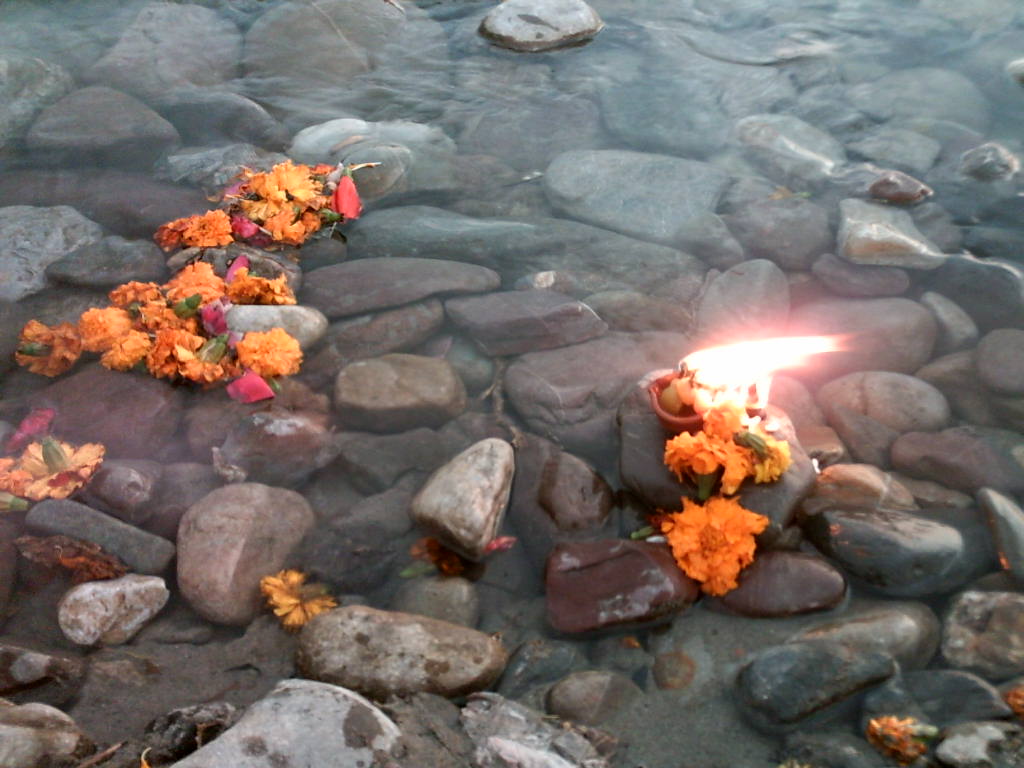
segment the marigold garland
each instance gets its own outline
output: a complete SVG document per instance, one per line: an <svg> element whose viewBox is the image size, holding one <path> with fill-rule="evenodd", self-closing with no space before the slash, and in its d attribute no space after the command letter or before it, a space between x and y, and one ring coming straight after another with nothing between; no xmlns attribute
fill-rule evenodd
<svg viewBox="0 0 1024 768"><path fill-rule="evenodd" d="M178 219L160 226L154 236L157 243L164 251L169 251L180 246L205 248L229 245L233 240L231 222L227 213L216 208L203 214Z"/></svg>
<svg viewBox="0 0 1024 768"><path fill-rule="evenodd" d="M201 297L200 306L217 300L226 293L226 286L222 278L216 275L211 264L201 261L196 261L186 266L170 281L163 287L167 299L172 305L188 299L197 294Z"/></svg>
<svg viewBox="0 0 1024 768"><path fill-rule="evenodd" d="M251 275L248 268L243 267L238 270L231 281L227 286L227 296L229 300L237 304L286 305L296 305L296 299L287 282L287 277L283 274L274 279L269 279Z"/></svg>
<svg viewBox="0 0 1024 768"><path fill-rule="evenodd" d="M103 366L113 370L126 371L145 359L152 347L152 340L148 334L137 330L129 330L126 335L116 340L103 354L100 361Z"/></svg>
<svg viewBox="0 0 1024 768"><path fill-rule="evenodd" d="M113 289L107 294L112 305L127 309L133 304L143 304L151 302L165 302L164 296L159 285L151 282L130 281Z"/></svg>
<svg viewBox="0 0 1024 768"><path fill-rule="evenodd" d="M124 337L132 329L134 320L127 310L117 307L89 309L80 316L78 324L78 330L81 337L83 350L93 352L105 352L120 338Z"/></svg>
<svg viewBox="0 0 1024 768"><path fill-rule="evenodd" d="M736 497L711 497L703 506L684 498L682 512L662 513L659 517L659 528L666 538L679 567L689 576L700 583L703 591L712 595L722 595L738 586L737 578L741 570L753 561L756 544L754 537L768 526L768 518L743 508Z"/></svg>

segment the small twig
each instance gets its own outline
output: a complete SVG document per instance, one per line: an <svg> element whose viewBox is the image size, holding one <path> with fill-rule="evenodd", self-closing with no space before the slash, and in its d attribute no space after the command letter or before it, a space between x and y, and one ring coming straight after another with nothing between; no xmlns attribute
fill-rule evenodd
<svg viewBox="0 0 1024 768"><path fill-rule="evenodd" d="M122 741L111 746L99 753L79 764L77 768L90 768L104 762L115 754L115 753L128 742Z"/></svg>

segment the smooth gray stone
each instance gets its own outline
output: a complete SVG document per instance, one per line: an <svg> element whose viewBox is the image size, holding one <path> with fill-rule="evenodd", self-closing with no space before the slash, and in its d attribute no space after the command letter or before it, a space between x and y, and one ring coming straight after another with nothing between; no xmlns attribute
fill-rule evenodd
<svg viewBox="0 0 1024 768"><path fill-rule="evenodd" d="M703 293L697 308L697 327L702 346L711 346L717 343L727 343L739 338L745 339L776 336L786 324L790 308L789 285L785 273L774 263L766 259L754 259L734 266L714 278Z"/></svg>
<svg viewBox="0 0 1024 768"><path fill-rule="evenodd" d="M831 425L833 409L841 407L856 411L899 433L914 431L938 431L950 423L950 407L944 395L934 385L912 376L888 371L864 371L845 375L828 382L819 388L816 398Z"/></svg>
<svg viewBox="0 0 1024 768"><path fill-rule="evenodd" d="M929 669L903 672L868 694L865 698L861 718L864 723L872 717L879 717L898 711L902 717L912 716L922 722L942 728L969 721L1005 718L1012 716L1012 711L992 684L973 674L957 670Z"/></svg>
<svg viewBox="0 0 1024 768"><path fill-rule="evenodd" d="M605 26L597 12L582 0L508 0L490 11L481 22L479 30L482 35L503 47L519 51L541 51L565 47L587 41L596 35Z"/></svg>
<svg viewBox="0 0 1024 768"><path fill-rule="evenodd" d="M714 212L729 179L723 171L709 164L667 156L617 150L580 150L566 152L556 157L548 167L543 180L545 191L552 205L571 217L634 237L671 246L680 246L686 223L692 218Z"/></svg>
<svg viewBox="0 0 1024 768"><path fill-rule="evenodd" d="M910 285L910 278L905 270L893 267L862 265L853 264L830 253L824 253L811 266L811 272L830 290L837 295L861 298L896 296L905 293Z"/></svg>
<svg viewBox="0 0 1024 768"><path fill-rule="evenodd" d="M837 239L838 256L857 264L879 266L891 266L910 269L934 269L942 265L946 259L945 255L916 228L909 214L891 206L855 199L847 199L840 202L840 221Z"/></svg>
<svg viewBox="0 0 1024 768"><path fill-rule="evenodd" d="M738 141L745 155L773 181L800 190L819 185L828 179L846 160L846 154L841 144L829 135L794 116L778 114L754 114L737 121L735 130Z"/></svg>
<svg viewBox="0 0 1024 768"><path fill-rule="evenodd" d="M73 86L73 78L61 65L38 58L12 55L2 57L0 63L0 114L0 150L23 138L25 132L42 109L63 97Z"/></svg>
<svg viewBox="0 0 1024 768"><path fill-rule="evenodd" d="M935 121L946 120L958 123L982 132L986 130L990 119L987 101L974 82L963 75L948 69L919 67L892 71L872 82L858 84L847 89L848 99L858 108L880 121L893 120L897 123L910 118Z"/></svg>
<svg viewBox="0 0 1024 768"><path fill-rule="evenodd" d="M1004 568L1008 569L1015 577L1024 582L1024 509L1010 497L989 488L981 488L976 495L978 502L987 515L993 538Z"/></svg>
<svg viewBox="0 0 1024 768"><path fill-rule="evenodd" d="M163 283L168 275L164 255L153 242L141 240L132 241L116 236L110 236L97 243L88 244L71 252L46 267L46 275L49 279L74 285L108 287L132 281Z"/></svg>
<svg viewBox="0 0 1024 768"><path fill-rule="evenodd" d="M945 296L955 302L967 312L983 331L995 328L1024 327L1024 271L1019 264L995 259L980 259L968 254L950 254L945 263L928 276L928 285L930 289Z"/></svg>
<svg viewBox="0 0 1024 768"><path fill-rule="evenodd" d="M144 574L158 575L164 572L175 554L175 546L165 539L141 530L75 501L50 499L35 504L26 516L26 525L47 535L60 534L95 543L111 554L119 558L133 571Z"/></svg>
<svg viewBox="0 0 1024 768"><path fill-rule="evenodd" d="M975 349L975 368L980 379L986 387L1000 394L1019 395L1024 394L1024 330L1007 328L994 330L982 337Z"/></svg>
<svg viewBox="0 0 1024 768"><path fill-rule="evenodd" d="M1012 592L970 590L960 593L950 604L944 617L941 649L945 662L952 667L973 672L993 681L1003 680L1024 673L1024 648L1020 642L1021 628L1024 623L1024 595Z"/></svg>
<svg viewBox="0 0 1024 768"><path fill-rule="evenodd" d="M765 200L753 203L724 218L729 230L742 244L749 258L762 258L771 260L784 270L807 270L819 256L833 248L833 235L826 208L800 197L795 196L777 200Z"/></svg>
<svg viewBox="0 0 1024 768"><path fill-rule="evenodd" d="M909 432L900 436L892 445L892 461L895 468L913 476L934 480L959 490L970 492L985 486L1004 492L1024 492L1024 468L1019 457L1024 450L1024 437L1019 433L999 428L962 426L947 429L937 433L925 432Z"/></svg>
<svg viewBox="0 0 1024 768"><path fill-rule="evenodd" d="M936 355L943 355L974 346L979 337L978 327L971 317L956 303L942 294L927 290L919 299L920 303L930 310L935 318L938 326L938 335L935 348Z"/></svg>
<svg viewBox="0 0 1024 768"><path fill-rule="evenodd" d="M895 167L918 173L925 173L930 169L938 157L941 150L941 144L932 138L911 130L882 126L870 132L863 138L847 144L847 148L885 167Z"/></svg>

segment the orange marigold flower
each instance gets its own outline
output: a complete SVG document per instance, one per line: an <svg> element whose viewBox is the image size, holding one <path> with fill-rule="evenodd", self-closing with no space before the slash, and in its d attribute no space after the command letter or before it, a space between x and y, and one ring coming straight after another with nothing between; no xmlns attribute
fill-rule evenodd
<svg viewBox="0 0 1024 768"><path fill-rule="evenodd" d="M729 402L725 402L704 412L702 430L709 435L724 441L731 441L736 433L747 430L744 423L745 411L739 405Z"/></svg>
<svg viewBox="0 0 1024 768"><path fill-rule="evenodd" d="M743 508L737 498L711 497L703 506L683 498L683 511L671 513L661 520L660 527L668 542L679 566L688 576L701 583L704 592L714 595L723 595L738 585L737 578L741 570L753 561L756 544L754 537L768 526L768 518Z"/></svg>
<svg viewBox="0 0 1024 768"><path fill-rule="evenodd" d="M664 462L676 475L680 481L687 475L694 479L699 475L713 474L723 467L722 489L725 494L734 493L745 478L754 472L752 451L735 444L732 439L722 440L701 432L694 435L683 432L665 442Z"/></svg>
<svg viewBox="0 0 1024 768"><path fill-rule="evenodd" d="M147 367L153 376L159 378L172 378L177 375L181 375L182 363L194 358L194 354L205 343L203 338L183 330L171 329L163 329L157 332L151 348L146 357Z"/></svg>
<svg viewBox="0 0 1024 768"><path fill-rule="evenodd" d="M146 357L152 346L152 341L148 333L131 329L127 334L114 342L112 346L105 351L101 357L100 361L102 365L112 370L125 371L129 370Z"/></svg>
<svg viewBox="0 0 1024 768"><path fill-rule="evenodd" d="M250 275L248 268L243 267L236 272L232 281L227 286L227 297L236 304L287 305L296 304L295 296L288 285L286 276L282 274L278 278L270 279Z"/></svg>
<svg viewBox="0 0 1024 768"><path fill-rule="evenodd" d="M223 280L215 274L213 267L208 262L197 261L186 266L169 282L163 286L168 301L171 305L197 294L201 295L201 306L216 300L226 294L226 286Z"/></svg>
<svg viewBox="0 0 1024 768"><path fill-rule="evenodd" d="M19 344L15 354L15 359L18 364L27 368L30 372L50 377L59 375L70 369L80 356L82 348L81 338L77 328L69 322L50 327L36 320L30 320L22 329L19 339Z"/></svg>
<svg viewBox="0 0 1024 768"><path fill-rule="evenodd" d="M1024 719L1024 684L1011 689L1005 693L1004 698L1007 704L1019 718Z"/></svg>
<svg viewBox="0 0 1024 768"><path fill-rule="evenodd" d="M927 740L937 735L938 731L935 727L918 723L916 719L910 717L903 719L893 716L883 716L870 720L866 730L867 740L882 753L895 759L902 765L907 765L926 753L928 749Z"/></svg>
<svg viewBox="0 0 1024 768"><path fill-rule="evenodd" d="M322 226L322 222L318 213L307 210L301 214L299 221L305 230L306 237L319 230Z"/></svg>
<svg viewBox="0 0 1024 768"><path fill-rule="evenodd" d="M216 208L204 214L188 217L181 239L182 244L188 247L197 247L202 248L228 245L234 241L231 227L230 218L226 212Z"/></svg>
<svg viewBox="0 0 1024 768"><path fill-rule="evenodd" d="M301 221L295 221L295 215L290 207L272 216L264 221L263 226L274 241L292 245L301 245L307 237L307 232Z"/></svg>
<svg viewBox="0 0 1024 768"><path fill-rule="evenodd" d="M26 490L29 484L33 479L31 474L17 466L17 461L13 458L0 458L0 491L4 491L17 496L24 496Z"/></svg>
<svg viewBox="0 0 1024 768"><path fill-rule="evenodd" d="M298 373L302 360L302 353L298 341L280 328L274 328L265 332L248 332L237 344L235 350L239 364L254 371L264 378L292 375Z"/></svg>
<svg viewBox="0 0 1024 768"><path fill-rule="evenodd" d="M325 588L318 584L305 585L306 575L296 570L282 570L275 575L263 577L260 581L260 590L272 610L286 630L295 631L299 629L315 616L337 606L335 599L327 594Z"/></svg>
<svg viewBox="0 0 1024 768"><path fill-rule="evenodd" d="M460 555L444 546L439 540L433 537L425 537L416 541L410 548L410 555L416 559L433 564L442 575L449 576L458 576L466 571L466 563Z"/></svg>
<svg viewBox="0 0 1024 768"><path fill-rule="evenodd" d="M198 333L199 322L196 316L180 318L164 301L154 301L141 305L138 309L137 327L152 332L164 329L186 330L190 333Z"/></svg>
<svg viewBox="0 0 1024 768"><path fill-rule="evenodd" d="M151 282L144 282L132 281L121 285L111 290L108 295L111 304L118 307L127 308L133 303L144 304L150 302L165 302L164 297L159 285Z"/></svg>
<svg viewBox="0 0 1024 768"><path fill-rule="evenodd" d="M34 502L49 498L58 499L66 498L84 485L102 462L105 451L104 445L88 443L78 447L46 436L42 441L29 444L19 460L19 468L30 474L32 479L22 494Z"/></svg>
<svg viewBox="0 0 1024 768"><path fill-rule="evenodd" d="M78 324L78 331L81 337L83 349L92 352L103 352L110 348L114 343L126 335L132 330L133 320L128 311L119 307L91 308L81 315Z"/></svg>

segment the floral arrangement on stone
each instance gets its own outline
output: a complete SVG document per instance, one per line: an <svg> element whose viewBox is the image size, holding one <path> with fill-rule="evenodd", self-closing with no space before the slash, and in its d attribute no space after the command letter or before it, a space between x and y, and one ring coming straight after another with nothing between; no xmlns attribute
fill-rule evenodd
<svg viewBox="0 0 1024 768"><path fill-rule="evenodd" d="M210 264L199 260L188 265L166 284L131 282L116 287L107 294L112 306L86 310L75 325L65 322L51 328L33 319L23 327L14 359L33 373L54 377L70 369L83 352L99 353L101 365L116 371L142 370L157 378L192 382L206 386L228 381L227 394L244 403L274 397L274 379L298 373L303 356L298 341L280 328L240 334L228 330L226 314L233 304L287 305L297 303L284 275L271 279L250 275L248 258L241 256L233 262L222 279Z"/></svg>
<svg viewBox="0 0 1024 768"><path fill-rule="evenodd" d="M221 200L222 208L168 222L160 226L153 238L165 252L181 247L221 247L236 242L262 248L284 245L299 246L326 225L333 225L360 217L362 207L351 172L377 163L333 166L324 164L311 166L284 161L264 173L244 169L236 182L225 190Z"/></svg>
<svg viewBox="0 0 1024 768"><path fill-rule="evenodd" d="M719 597L737 587L740 571L754 561L755 537L769 525L768 518L744 508L735 495L748 477L759 483L776 482L791 465L790 444L771 436L762 416L772 369L786 366L790 359L834 348L833 341L816 338L778 339L738 344L699 351L682 360L679 371L654 379L649 388L652 407L671 437L665 443L663 461L681 482L685 479L696 485L697 501L683 497L681 512L658 511L646 532L660 532L665 538L679 567L707 593Z"/></svg>
<svg viewBox="0 0 1024 768"><path fill-rule="evenodd" d="M56 411L52 409L35 409L25 417L3 447L4 455L0 455L0 511L25 511L31 502L67 498L85 485L102 463L106 447L97 443L88 443L78 446L57 439L48 433Z"/></svg>
<svg viewBox="0 0 1024 768"><path fill-rule="evenodd" d="M901 765L908 765L927 753L929 742L937 736L939 731L936 727L920 723L912 717L902 719L891 715L871 719L866 729L867 740L881 753L896 760Z"/></svg>

